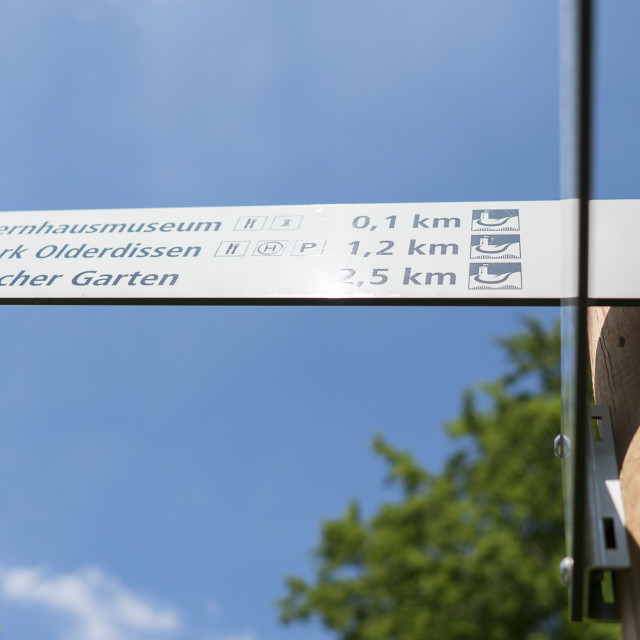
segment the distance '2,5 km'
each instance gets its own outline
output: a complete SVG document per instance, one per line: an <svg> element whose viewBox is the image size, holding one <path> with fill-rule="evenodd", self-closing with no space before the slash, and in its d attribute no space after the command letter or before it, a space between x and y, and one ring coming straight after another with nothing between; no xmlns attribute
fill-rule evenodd
<svg viewBox="0 0 640 640"><path fill-rule="evenodd" d="M388 281L388 276L385 274L390 270L385 268L374 268L371 273L370 279L367 284L376 285L382 285ZM361 286L366 282L358 280L354 281L353 279L356 273L356 269L345 268L339 270L345 274L337 281L344 284L353 285L357 287Z"/></svg>
<svg viewBox="0 0 640 640"><path fill-rule="evenodd" d="M417 271L412 267L405 267L400 275L397 271L395 275L401 278L400 283L403 286L407 286L412 287L413 285L432 286L452 286L456 284L457 277L456 273L450 271L448 272ZM348 285L359 287L365 284L374 285L382 285L388 282L390 269L384 268L375 268L370 271L366 270L366 274L362 280L362 271L356 276L357 270L350 268L343 268L339 270L341 274L337 282Z"/></svg>

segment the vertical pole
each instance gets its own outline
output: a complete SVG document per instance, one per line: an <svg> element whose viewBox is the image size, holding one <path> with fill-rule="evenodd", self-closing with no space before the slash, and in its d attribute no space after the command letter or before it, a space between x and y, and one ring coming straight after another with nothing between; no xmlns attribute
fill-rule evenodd
<svg viewBox="0 0 640 640"><path fill-rule="evenodd" d="M625 511L631 566L628 571L621 572L616 581L624 640L640 640L640 408L640 307L591 307L588 312L589 322L589 347L595 403L610 406L614 440L620 476L622 494Z"/></svg>
<svg viewBox="0 0 640 640"><path fill-rule="evenodd" d="M587 415L586 411L587 383L586 375L588 356L586 347L588 331L588 283L589 261L589 210L591 195L592 67L593 17L593 0L577 0L577 87L577 138L576 142L578 217L577 267L578 293L575 303L576 308L575 395L575 434L574 491L584 493L585 487L578 478L584 479L586 471L586 441L583 430ZM574 581L571 607L572 619L582 620L582 609L585 595L582 577L584 573L584 544L583 531L578 530L586 520L584 495L578 499L574 499L572 520L574 529L572 551L574 562L574 572L581 577L578 582Z"/></svg>

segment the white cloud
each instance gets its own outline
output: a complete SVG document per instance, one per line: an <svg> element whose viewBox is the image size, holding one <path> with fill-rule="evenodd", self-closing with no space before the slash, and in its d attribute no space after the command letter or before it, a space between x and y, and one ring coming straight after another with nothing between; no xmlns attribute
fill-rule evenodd
<svg viewBox="0 0 640 640"><path fill-rule="evenodd" d="M180 629L180 618L174 610L153 604L143 597L131 591L97 568L88 567L69 574L49 575L43 568L0 568L0 595L4 600L41 606L66 618L68 625L64 640L144 640L150 634L166 633L171 634ZM250 636L245 640L254 640Z"/></svg>

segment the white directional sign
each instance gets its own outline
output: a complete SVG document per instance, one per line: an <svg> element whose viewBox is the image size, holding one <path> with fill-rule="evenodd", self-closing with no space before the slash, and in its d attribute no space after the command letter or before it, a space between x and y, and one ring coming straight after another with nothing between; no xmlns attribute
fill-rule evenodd
<svg viewBox="0 0 640 640"><path fill-rule="evenodd" d="M595 299L618 300L631 300L640 299L640 251L637 246L640 235L640 200L600 200L591 202L590 212L589 297Z"/></svg>
<svg viewBox="0 0 640 640"><path fill-rule="evenodd" d="M472 300L495 305L503 301L554 300L573 295L565 278L572 240L562 236L567 215L566 202L544 201L536 202L323 205L249 207L13 212L0 213L0 298L5 300L84 299L300 300L345 299L379 300L420 299L434 301ZM640 212L637 201L612 201L598 206L614 211L617 238L623 225ZM624 262L640 254L629 247L631 253L619 257ZM610 211L603 211L596 228L602 226ZM638 235L627 236L625 247ZM600 273L594 280L601 287Z"/></svg>

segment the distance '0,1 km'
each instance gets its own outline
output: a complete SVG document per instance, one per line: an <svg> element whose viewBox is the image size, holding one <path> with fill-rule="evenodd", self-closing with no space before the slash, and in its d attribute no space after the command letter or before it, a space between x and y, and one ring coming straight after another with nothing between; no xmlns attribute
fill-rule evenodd
<svg viewBox="0 0 640 640"><path fill-rule="evenodd" d="M360 229L370 229L372 232L378 228L376 224L372 222L370 217L366 215L362 215L354 218L352 224L353 228ZM396 215L392 215L385 218L387 222L387 228L392 229L395 227L396 219Z"/></svg>

